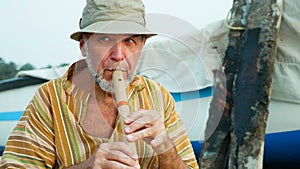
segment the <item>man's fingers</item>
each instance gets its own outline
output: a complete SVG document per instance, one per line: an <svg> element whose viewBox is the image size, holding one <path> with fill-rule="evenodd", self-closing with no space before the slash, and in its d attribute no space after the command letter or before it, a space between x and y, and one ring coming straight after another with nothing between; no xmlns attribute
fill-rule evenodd
<svg viewBox="0 0 300 169"><path fill-rule="evenodd" d="M136 161L138 158L137 154L131 150L131 148L126 144L122 142L114 142L112 143L104 143L100 145L100 148L103 152L104 150L106 154L111 154L113 152L122 152L123 156L127 156Z"/></svg>
<svg viewBox="0 0 300 169"><path fill-rule="evenodd" d="M133 166L129 166L118 162L116 161L107 161L106 163L105 161L105 165L104 163L101 168L114 169L140 169L140 166L137 162L137 164Z"/></svg>
<svg viewBox="0 0 300 169"><path fill-rule="evenodd" d="M112 151L106 155L106 159L110 161L115 161L123 164L127 166L131 166L133 167L137 165L138 165L137 159L134 159L129 156L126 154L120 151L115 150L113 151Z"/></svg>

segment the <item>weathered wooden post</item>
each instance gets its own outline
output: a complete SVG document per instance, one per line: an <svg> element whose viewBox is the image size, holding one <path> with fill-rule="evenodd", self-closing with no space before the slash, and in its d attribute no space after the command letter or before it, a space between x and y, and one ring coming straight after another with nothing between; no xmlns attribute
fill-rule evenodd
<svg viewBox="0 0 300 169"><path fill-rule="evenodd" d="M232 11L231 20L229 24L230 31L228 35L229 41L222 67L226 80L219 79L215 85L215 92L211 103L210 112L210 116L207 123L206 137L200 158L200 168L213 168L217 169L224 168L227 158L227 154L229 154L229 168L248 169L253 168L258 169L262 168L263 160L264 140L268 111L269 100L271 88L271 80L276 52L276 43L278 27L278 23L280 20L280 11L277 0L234 0ZM212 124L218 122L213 120L223 103L225 104L222 116L218 126L214 131L210 130ZM226 99L222 99L222 94L226 95Z"/></svg>
<svg viewBox="0 0 300 169"><path fill-rule="evenodd" d="M231 118L233 100L232 95L233 85L237 71L237 66L239 63L240 39L241 35L244 30L245 15L242 10L242 5L246 2L243 0L236 0L233 4L232 13L232 17L231 26L239 29L231 29L228 35L230 38L226 52L223 62L221 70L216 70L214 74L216 79L215 82L213 99L212 99L209 111L209 116L206 127L205 136L205 141L203 145L199 161L200 161L200 168L215 169L220 169L225 167L229 148L230 144L230 140ZM220 121L218 117L221 112L222 114ZM217 124L216 129L214 126Z"/></svg>

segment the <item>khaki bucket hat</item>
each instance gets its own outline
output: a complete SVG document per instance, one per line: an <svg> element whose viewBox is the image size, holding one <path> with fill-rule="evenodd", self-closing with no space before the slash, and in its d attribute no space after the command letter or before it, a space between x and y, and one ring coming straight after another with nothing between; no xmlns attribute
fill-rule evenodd
<svg viewBox="0 0 300 169"><path fill-rule="evenodd" d="M82 33L91 33L114 34L141 34L150 37L157 34L146 29L145 12L144 5L141 0L87 0L87 3L83 11L82 16L80 20L79 27L80 25L80 30L72 34L70 37L79 42L82 36Z"/></svg>

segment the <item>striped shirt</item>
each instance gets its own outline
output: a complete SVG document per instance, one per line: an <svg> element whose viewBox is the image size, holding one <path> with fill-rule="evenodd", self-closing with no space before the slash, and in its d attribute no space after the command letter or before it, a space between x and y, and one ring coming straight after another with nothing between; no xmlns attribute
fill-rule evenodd
<svg viewBox="0 0 300 169"><path fill-rule="evenodd" d="M83 130L82 126L84 117L87 109L87 105L90 94L72 83L69 79L76 72L74 63L62 78L52 80L44 84L38 89L33 98L27 107L16 126L10 135L0 163L0 168L63 168L83 162L91 156L101 143L120 140L123 138L121 133L121 126L119 118L117 116L116 126L110 138L100 138L92 136ZM180 157L189 168L198 168L197 162L195 158L193 150L183 124L178 114L176 113L174 100L168 91L159 84L144 77L135 75L133 82L127 87L128 99L129 105L131 112L141 109L153 109L155 105L159 105L159 99L163 101L163 116L165 123L165 127L169 136L172 140ZM158 164L158 157L149 144L142 141L137 141L136 146L141 167L146 169L151 168L157 168ZM158 93L162 94L160 99ZM161 91L159 92L151 92L153 91Z"/></svg>

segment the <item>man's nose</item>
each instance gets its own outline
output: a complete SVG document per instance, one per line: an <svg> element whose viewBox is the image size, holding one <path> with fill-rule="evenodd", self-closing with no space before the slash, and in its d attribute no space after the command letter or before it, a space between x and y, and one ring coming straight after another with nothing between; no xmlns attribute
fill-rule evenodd
<svg viewBox="0 0 300 169"><path fill-rule="evenodd" d="M124 60L126 56L125 54L126 48L122 42L119 42L115 44L111 49L111 56L110 56L112 60L119 61L120 61Z"/></svg>

